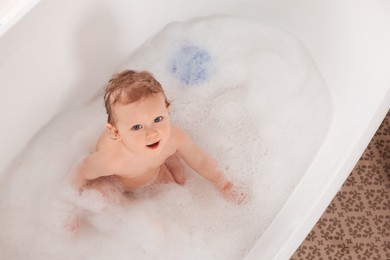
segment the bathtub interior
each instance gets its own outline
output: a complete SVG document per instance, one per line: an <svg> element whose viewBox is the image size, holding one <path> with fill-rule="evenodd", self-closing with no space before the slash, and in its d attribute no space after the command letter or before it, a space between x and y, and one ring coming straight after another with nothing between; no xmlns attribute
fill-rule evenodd
<svg viewBox="0 0 390 260"><path fill-rule="evenodd" d="M218 13L233 13L267 21L289 31L302 41L314 59L329 88L332 99L334 116L327 137L305 175L285 205L250 253L248 258L261 259L287 258L299 244L326 206L351 169L389 107L389 77L385 75L389 68L390 54L384 51L390 42L387 34L389 21L385 14L385 2L375 1L359 3L330 1L326 3L314 3L310 1L296 1L292 3L283 1L267 1L263 2L243 1L239 3L222 1L189 3L171 1L182 12L175 12L166 4L156 7L153 1L134 1L130 3L84 1L80 4L76 1L42 1L0 39L0 51L3 58L0 62L2 86L14 86L6 91L1 117L12 123L12 127L2 129L7 149L2 151L2 165L4 169L37 131L59 112L80 105L95 95L94 86L101 85L112 73L113 68L118 68L127 62L130 53L145 40L171 21ZM81 97L76 94L81 86L91 88L91 96ZM141 16L141 10L149 14L148 18ZM104 65L95 61L105 59ZM126 14L127 10L132 10L131 15ZM60 13L50 11L62 9ZM94 30L97 23L99 30ZM8 109L15 106L19 109Z"/></svg>
<svg viewBox="0 0 390 260"><path fill-rule="evenodd" d="M6 24L1 28L3 34L0 42L1 62L1 85L5 86L11 83L13 87L7 90L4 107L18 106L20 109L9 111L2 110L1 118L12 118L16 121L22 120L29 127L23 129L22 125L14 125L13 130L4 130L6 135L12 134L19 138L5 140L6 151L2 151L1 158L2 171L38 130L59 112L79 105L91 98L95 93L94 86L102 85L105 80L111 76L113 70L126 62L130 53L169 22L183 20L196 16L230 12L238 5L233 1L227 2L220 1L191 3L193 2L173 1L168 4L156 3L156 1L130 1L125 3L121 1L114 2L102 1L98 3L92 1L60 3L62 1L35 1L33 9L22 17L16 17L11 23L16 24L10 29ZM77 95L79 88L84 88L91 86L90 95ZM40 76L46 71L50 71L52 75L44 77ZM44 92L50 99L41 100ZM182 11L177 12L169 6L175 6ZM23 114L27 109L32 116ZM17 75L23 71L23 78ZM96 59L105 61L96 63ZM33 83L34 91L30 90ZM31 94L22 96L26 92ZM59 13L54 11L62 9ZM148 13L147 17L142 13Z"/></svg>

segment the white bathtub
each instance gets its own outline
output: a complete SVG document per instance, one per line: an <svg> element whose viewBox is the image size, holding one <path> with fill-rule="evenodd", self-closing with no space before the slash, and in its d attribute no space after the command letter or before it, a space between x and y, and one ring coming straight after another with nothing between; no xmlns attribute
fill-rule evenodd
<svg viewBox="0 0 390 260"><path fill-rule="evenodd" d="M169 0L165 1L139 0L124 1L120 0L78 1L43 0L32 2L35 6L25 14L12 19L0 27L0 85L2 89L2 99L0 112L2 125L1 132L2 140L0 171L4 172L37 131L59 112L70 107L78 106L95 94L94 87L102 85L111 74L126 61L129 54L147 38L154 34L169 22L217 13L234 14L260 19L289 31L305 45L315 61L329 88L333 105L333 117L329 132L306 173L276 217L248 254L247 259L288 259L306 236L347 177L390 107L390 3L386 1L363 0L359 1L322 1L302 0L288 1L282 0L266 1L240 0L187 1ZM77 96L80 86L91 89L91 96ZM103 58L106 63L96 63Z"/></svg>

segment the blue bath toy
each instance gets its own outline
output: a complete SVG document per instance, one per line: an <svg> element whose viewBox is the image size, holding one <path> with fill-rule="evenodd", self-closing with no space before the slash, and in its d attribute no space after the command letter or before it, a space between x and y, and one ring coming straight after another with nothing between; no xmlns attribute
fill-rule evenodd
<svg viewBox="0 0 390 260"><path fill-rule="evenodd" d="M195 85L203 82L208 80L212 74L214 69L213 61L209 53L205 50L199 47L193 46L183 46L178 52L174 54L170 64L170 70L172 74L180 80L187 85Z"/></svg>

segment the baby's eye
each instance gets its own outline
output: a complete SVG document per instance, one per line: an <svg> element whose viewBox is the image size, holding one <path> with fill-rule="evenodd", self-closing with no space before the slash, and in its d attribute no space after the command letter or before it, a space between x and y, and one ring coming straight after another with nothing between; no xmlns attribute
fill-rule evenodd
<svg viewBox="0 0 390 260"><path fill-rule="evenodd" d="M163 119L163 117L161 116L157 117L154 119L155 124L156 123L161 122Z"/></svg>
<svg viewBox="0 0 390 260"><path fill-rule="evenodd" d="M138 124L133 126L132 126L131 130L140 130L142 127L142 125Z"/></svg>

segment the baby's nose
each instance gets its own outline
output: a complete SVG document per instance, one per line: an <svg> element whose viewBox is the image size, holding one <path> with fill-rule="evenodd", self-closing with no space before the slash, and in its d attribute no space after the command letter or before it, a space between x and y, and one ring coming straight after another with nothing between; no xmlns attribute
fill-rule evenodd
<svg viewBox="0 0 390 260"><path fill-rule="evenodd" d="M158 132L152 127L151 127L147 129L146 133L146 137L149 138L155 138L158 134Z"/></svg>

